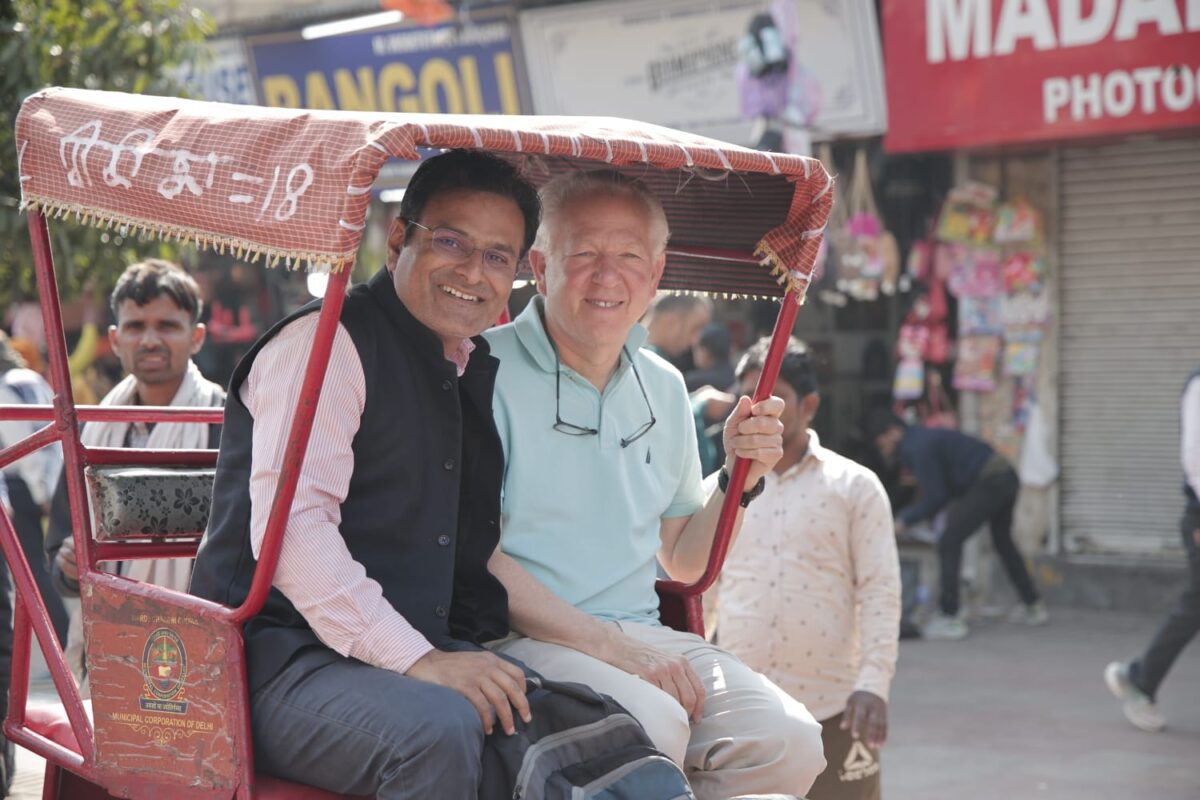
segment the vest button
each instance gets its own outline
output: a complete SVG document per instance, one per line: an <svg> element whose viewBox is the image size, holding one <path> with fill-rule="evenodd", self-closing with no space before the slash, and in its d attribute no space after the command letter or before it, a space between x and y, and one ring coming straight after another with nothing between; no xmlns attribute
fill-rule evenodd
<svg viewBox="0 0 1200 800"><path fill-rule="evenodd" d="M445 391L450 391L453 387L452 383L448 378L442 382L442 389Z"/></svg>
<svg viewBox="0 0 1200 800"><path fill-rule="evenodd" d="M444 547L449 545L451 540L450 536L445 534L437 536L437 542L439 545Z"/></svg>
<svg viewBox="0 0 1200 800"><path fill-rule="evenodd" d="M444 606L438 605L434 611L435 615L440 618L444 618L447 616L448 612Z"/></svg>
<svg viewBox="0 0 1200 800"><path fill-rule="evenodd" d="M453 470L455 466L455 462L454 459L446 459L443 464L444 470L449 471Z"/></svg>

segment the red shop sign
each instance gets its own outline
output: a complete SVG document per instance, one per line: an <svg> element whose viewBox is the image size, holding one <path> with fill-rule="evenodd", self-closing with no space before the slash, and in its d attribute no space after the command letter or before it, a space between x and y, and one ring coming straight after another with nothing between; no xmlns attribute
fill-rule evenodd
<svg viewBox="0 0 1200 800"><path fill-rule="evenodd" d="M892 152L928 150L1142 132L1200 126L1200 0L883 0L883 25L889 119L885 145Z"/></svg>

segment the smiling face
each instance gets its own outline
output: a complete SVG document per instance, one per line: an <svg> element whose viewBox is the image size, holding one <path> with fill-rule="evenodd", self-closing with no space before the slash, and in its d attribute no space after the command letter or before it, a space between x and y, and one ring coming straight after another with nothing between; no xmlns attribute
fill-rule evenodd
<svg viewBox="0 0 1200 800"><path fill-rule="evenodd" d="M476 249L468 259L458 260L436 245L432 231L408 225L401 219L393 221L389 234L389 256L388 265L398 297L413 316L441 338L447 357L455 351L463 340L479 334L497 320L508 299L525 233L524 216L516 202L502 195L472 190L455 190L434 195L426 204L418 222L426 228L451 230ZM488 253L505 253L508 259L488 258Z"/></svg>
<svg viewBox="0 0 1200 800"><path fill-rule="evenodd" d="M660 226L636 198L603 193L596 193L572 200L552 217L553 230L545 239L545 250L533 249L529 258L541 293L545 295L546 326L567 362L569 353L596 354L617 359L631 328L644 314L657 289L665 263Z"/></svg>
<svg viewBox="0 0 1200 800"><path fill-rule="evenodd" d="M123 300L117 308L117 324L109 328L109 341L125 371L133 375L138 384L143 403L147 401L145 388L158 387L167 390L168 398L174 394L185 374L190 357L198 351L204 342L205 326L193 322L191 313L181 308L168 295L160 294L141 306L131 299Z"/></svg>

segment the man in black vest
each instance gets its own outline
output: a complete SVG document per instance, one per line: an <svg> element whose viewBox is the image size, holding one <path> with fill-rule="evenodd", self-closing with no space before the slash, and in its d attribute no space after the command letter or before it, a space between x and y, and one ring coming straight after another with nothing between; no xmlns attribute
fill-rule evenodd
<svg viewBox="0 0 1200 800"><path fill-rule="evenodd" d="M492 417L492 392L498 363L478 334L498 318L507 300L518 262L534 240L541 209L535 192L508 163L478 152L455 151L426 161L415 173L389 234L387 267L347 294L272 590L263 611L244 627L256 764L259 770L340 793L387 798L475 798L484 736L496 725L511 733L514 713L529 719L522 670L478 646L508 633L507 593L486 567L498 543L503 456ZM247 597L293 413L293 396L317 325L316 302L275 326L246 355L231 380L214 492L213 515L194 568L192 592L234 606Z"/></svg>

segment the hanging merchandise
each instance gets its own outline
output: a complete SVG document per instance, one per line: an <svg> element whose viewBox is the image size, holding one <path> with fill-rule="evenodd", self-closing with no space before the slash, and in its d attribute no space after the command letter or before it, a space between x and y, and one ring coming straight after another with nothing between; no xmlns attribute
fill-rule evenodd
<svg viewBox="0 0 1200 800"><path fill-rule="evenodd" d="M958 303L959 317L959 324L958 331L960 336L980 334L1001 334L1004 330L1002 315L1002 298L998 296L987 296L983 297L967 296L961 298Z"/></svg>
<svg viewBox="0 0 1200 800"><path fill-rule="evenodd" d="M893 389L893 398L898 401L910 401L921 397L924 391L925 379L924 359L929 345L929 330L914 304L914 308L898 331L896 348L897 366Z"/></svg>
<svg viewBox="0 0 1200 800"><path fill-rule="evenodd" d="M1004 295L1001 304L1001 317L1006 338L1018 340L1039 340L1050 315L1049 296L1044 292L1017 292Z"/></svg>
<svg viewBox="0 0 1200 800"><path fill-rule="evenodd" d="M1034 400L1030 400L1025 435L1019 462L1019 473L1022 484L1042 488L1050 486L1057 479L1059 468L1050 449L1051 429L1039 404Z"/></svg>
<svg viewBox="0 0 1200 800"><path fill-rule="evenodd" d="M834 248L838 255L838 289L854 299L874 300L882 293L891 295L895 292L899 276L900 259L898 246L894 236L883 227L871 186L866 150L860 147L855 156L855 161L844 204L845 216L829 223Z"/></svg>
<svg viewBox="0 0 1200 800"><path fill-rule="evenodd" d="M1003 277L1005 291L1011 293L1022 291L1040 291L1043 285L1046 269L1044 257L1038 252L1023 249L1009 254L1004 258L1001 270Z"/></svg>
<svg viewBox="0 0 1200 800"><path fill-rule="evenodd" d="M992 187L976 182L968 182L951 190L944 204L937 226L937 236L941 241L986 246L993 242L993 233L996 192Z"/></svg>
<svg viewBox="0 0 1200 800"><path fill-rule="evenodd" d="M938 257L936 263L938 273L946 275L946 285L951 294L957 297L997 297L1003 290L999 252L989 248L959 244L943 244L937 249Z"/></svg>
<svg viewBox="0 0 1200 800"><path fill-rule="evenodd" d="M1014 377L1025 377L1034 375L1037 368L1040 351L1040 341L1036 339L1028 340L1015 340L1008 337L1005 342L1004 361L1004 375Z"/></svg>
<svg viewBox="0 0 1200 800"><path fill-rule="evenodd" d="M1042 241L1042 215L1023 198L1013 202L1001 204L996 210L993 241L997 244L1036 243Z"/></svg>
<svg viewBox="0 0 1200 800"><path fill-rule="evenodd" d="M946 325L946 308L944 292L936 283L929 293L921 293L914 296L912 307L906 316L897 334L897 358L919 358L924 361L940 365L950 359L950 342Z"/></svg>
<svg viewBox="0 0 1200 800"><path fill-rule="evenodd" d="M924 376L925 372L924 363L918 358L903 358L898 363L893 388L893 398L898 401L909 401L918 399L922 396L924 389Z"/></svg>
<svg viewBox="0 0 1200 800"><path fill-rule="evenodd" d="M991 335L975 335L960 338L953 382L954 388L960 391L988 392L994 390L997 361L1000 353L1001 340L999 336Z"/></svg>
<svg viewBox="0 0 1200 800"><path fill-rule="evenodd" d="M949 362L951 355L951 344L946 322L946 303L941 283L934 282L929 293L920 293L914 297L912 307L898 330L896 348L897 368L893 391L894 399L901 402L916 400L925 394L927 373L926 364L937 365Z"/></svg>
<svg viewBox="0 0 1200 800"><path fill-rule="evenodd" d="M934 253L938 243L931 239L921 239L912 243L912 247L908 248L908 260L905 266L905 275L909 278L923 283L930 282L934 273Z"/></svg>

